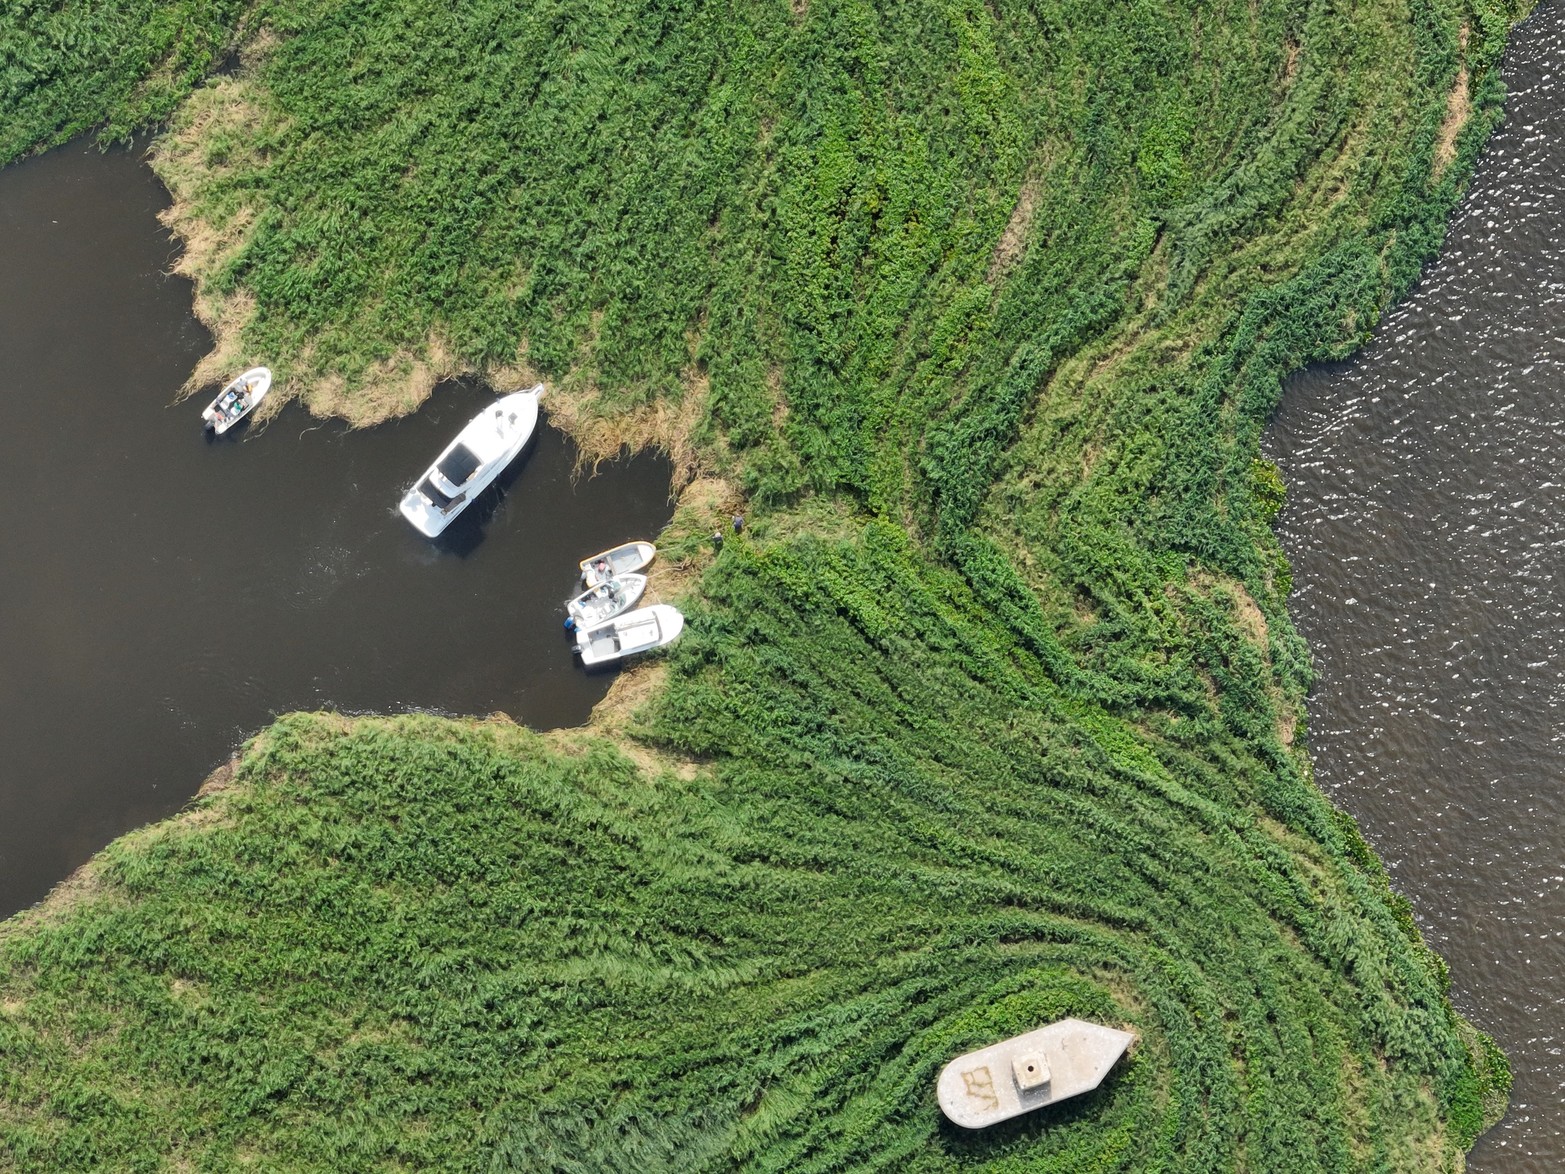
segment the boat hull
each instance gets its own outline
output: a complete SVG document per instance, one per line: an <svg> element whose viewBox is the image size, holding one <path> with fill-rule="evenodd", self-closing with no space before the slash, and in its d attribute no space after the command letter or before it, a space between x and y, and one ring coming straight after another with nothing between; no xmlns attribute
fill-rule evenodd
<svg viewBox="0 0 1565 1174"><path fill-rule="evenodd" d="M266 367L256 367L243 373L224 387L202 413L203 422L217 435L222 435L254 410L269 392L272 382L272 372Z"/></svg>
<svg viewBox="0 0 1565 1174"><path fill-rule="evenodd" d="M568 603L567 611L578 627L595 627L634 607L645 592L648 578L644 575L628 573L589 588Z"/></svg>
<svg viewBox="0 0 1565 1174"><path fill-rule="evenodd" d="M503 396L474 417L404 495L398 507L403 516L425 537L436 538L479 497L520 453L535 432L538 416L538 399L543 387ZM449 479L447 473L458 466L463 472L460 482Z"/></svg>
<svg viewBox="0 0 1565 1174"><path fill-rule="evenodd" d="M681 633L685 622L682 614L670 605L658 604L626 612L605 623L579 631L577 650L585 667L592 667L613 662L672 643Z"/></svg>
<svg viewBox="0 0 1565 1174"><path fill-rule="evenodd" d="M585 587L591 588L610 578L640 571L650 564L656 554L656 545L645 541L632 541L609 549L583 560L579 563Z"/></svg>

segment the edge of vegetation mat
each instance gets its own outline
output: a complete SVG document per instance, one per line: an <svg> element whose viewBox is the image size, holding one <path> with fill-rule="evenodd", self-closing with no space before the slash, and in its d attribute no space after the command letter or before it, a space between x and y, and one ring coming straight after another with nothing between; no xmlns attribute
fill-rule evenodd
<svg viewBox="0 0 1565 1174"><path fill-rule="evenodd" d="M442 371L539 372L576 424L655 438L746 495L751 523L714 558L700 543L716 520L688 493L663 548L699 574L683 604L691 620L638 712L616 731L544 738L499 723L289 716L253 740L232 780L179 819L119 840L48 904L0 926L0 1155L17 1168L684 1170L1452 1170L1507 1096L1505 1057L1451 1010L1445 973L1353 825L1314 788L1299 728L1309 659L1286 614L1289 571L1269 527L1284 490L1257 441L1289 369L1353 349L1430 255L1501 105L1497 60L1517 7L1481 1L1268 2L596 3L20 1L0 12L0 159L102 124L110 135L168 118L155 151L221 364L264 355L287 393L364 420L410 407ZM1133 1028L1140 1042L1098 1092L979 1134L942 1122L933 1077L951 1056L1068 1014Z"/></svg>

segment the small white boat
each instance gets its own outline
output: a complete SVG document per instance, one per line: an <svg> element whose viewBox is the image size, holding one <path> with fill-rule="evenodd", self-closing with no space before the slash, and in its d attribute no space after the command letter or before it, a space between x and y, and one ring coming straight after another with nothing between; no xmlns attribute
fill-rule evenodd
<svg viewBox="0 0 1565 1174"><path fill-rule="evenodd" d="M655 558L656 548L652 543L643 541L632 541L602 552L580 562L582 577L586 586L591 587L611 578L643 570Z"/></svg>
<svg viewBox="0 0 1565 1174"><path fill-rule="evenodd" d="M658 604L624 613L602 624L578 631L576 647L584 666L595 666L669 644L678 637L684 627L684 616L670 605Z"/></svg>
<svg viewBox="0 0 1565 1174"><path fill-rule="evenodd" d="M256 367L245 372L224 387L202 413L204 423L220 436L255 408L269 391L272 381L272 373L267 367Z"/></svg>
<svg viewBox="0 0 1565 1174"><path fill-rule="evenodd" d="M425 537L436 537L495 480L502 470L519 454L536 428L542 384L530 390L507 394L477 414L406 493L400 504L400 511Z"/></svg>
<svg viewBox="0 0 1565 1174"><path fill-rule="evenodd" d="M647 576L635 573L628 573L607 580L589 588L568 603L567 609L577 628L596 626L635 606L644 593L647 583Z"/></svg>

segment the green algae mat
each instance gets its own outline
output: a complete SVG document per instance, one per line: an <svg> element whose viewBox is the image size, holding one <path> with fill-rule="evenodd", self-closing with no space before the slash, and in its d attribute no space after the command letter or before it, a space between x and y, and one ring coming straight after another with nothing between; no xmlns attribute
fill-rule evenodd
<svg viewBox="0 0 1565 1174"><path fill-rule="evenodd" d="M1451 1010L1445 974L1356 830L1312 785L1301 718L1309 659L1286 614L1289 572L1269 528L1284 493L1257 440L1288 369L1354 348L1432 253L1502 100L1496 66L1515 7L1481 2L729 3L21 3L0 12L0 158L91 128L163 127L154 152L222 356L267 354L285 392L365 420L412 405L432 371L539 372L580 422L652 436L746 497L750 525L715 556L700 542L713 520L688 493L664 549L686 567L688 629L614 728L546 738L499 723L289 716L251 742L232 778L175 821L116 842L49 905L0 926L0 1156L15 1169L971 1170L1449 1170L1505 1104L1505 1058ZM933 1078L950 1057L1068 1014L1131 1028L1140 1041L1098 1092L978 1134L942 1121Z"/></svg>

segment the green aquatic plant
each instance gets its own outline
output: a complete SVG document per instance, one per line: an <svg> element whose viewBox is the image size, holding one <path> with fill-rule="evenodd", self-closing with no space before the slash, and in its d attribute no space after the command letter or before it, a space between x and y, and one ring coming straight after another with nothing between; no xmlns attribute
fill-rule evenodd
<svg viewBox="0 0 1565 1174"><path fill-rule="evenodd" d="M96 127L111 141L168 118L182 99L217 67L233 46L243 14L254 6L251 0L118 0L108 3L9 0L0 16L0 137L0 163Z"/></svg>
<svg viewBox="0 0 1565 1174"><path fill-rule="evenodd" d="M1256 457L1251 463L1251 492L1262 520L1269 524L1275 519L1285 503L1286 488L1276 464Z"/></svg>

